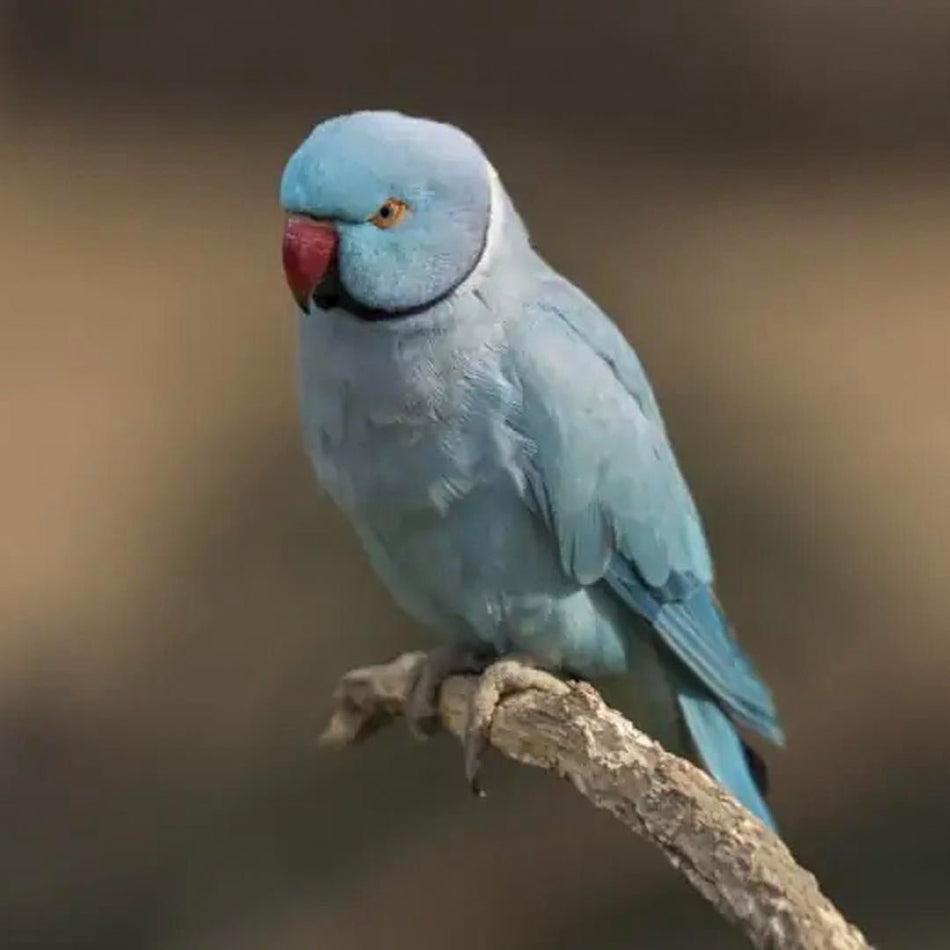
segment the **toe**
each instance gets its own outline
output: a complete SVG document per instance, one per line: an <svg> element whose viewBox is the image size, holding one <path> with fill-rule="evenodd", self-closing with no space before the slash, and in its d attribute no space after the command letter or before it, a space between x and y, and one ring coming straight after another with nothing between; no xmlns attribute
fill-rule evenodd
<svg viewBox="0 0 950 950"><path fill-rule="evenodd" d="M405 707L405 716L411 733L419 740L425 740L439 730L440 722L437 701L437 692L438 684L434 684L423 664L410 690Z"/></svg>
<svg viewBox="0 0 950 950"><path fill-rule="evenodd" d="M469 729L464 742L464 760L466 781L472 793L478 797L485 797L486 793L481 785L480 778L484 754L488 744L488 731Z"/></svg>
<svg viewBox="0 0 950 950"><path fill-rule="evenodd" d="M482 762L489 742L490 733L496 709L502 697L511 693L534 689L557 693L565 692L569 688L564 682L551 674L530 665L516 658L509 658L494 663L485 670L471 698L464 746L466 779L473 792L481 797L485 794L479 781Z"/></svg>
<svg viewBox="0 0 950 950"><path fill-rule="evenodd" d="M439 712L439 695L442 683L448 677L460 674L481 673L491 661L491 656L467 647L451 645L432 650L420 664L405 705L405 714L411 732L416 738L424 740L439 730L441 723Z"/></svg>

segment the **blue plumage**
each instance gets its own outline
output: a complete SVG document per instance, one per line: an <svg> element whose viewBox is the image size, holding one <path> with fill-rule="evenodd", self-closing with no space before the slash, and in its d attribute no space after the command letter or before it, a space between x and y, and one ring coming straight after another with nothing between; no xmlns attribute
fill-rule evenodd
<svg viewBox="0 0 950 950"><path fill-rule="evenodd" d="M638 358L615 326L585 295L553 271L531 248L527 233L492 168L472 140L452 127L389 113L362 113L320 125L290 161L283 180L282 201L289 212L332 221L339 235L336 279L347 292L339 301L317 296L300 321L299 384L304 438L319 479L353 522L377 572L404 609L456 642L487 645L499 653L526 652L545 664L591 679L625 676L632 686L635 722L678 752L694 757L767 824L772 820L753 779L734 721L779 742L781 733L770 694L741 650L714 595L712 566L700 519L673 454L651 388ZM390 197L406 204L408 218L397 227L381 229L373 210Z"/></svg>
<svg viewBox="0 0 950 950"><path fill-rule="evenodd" d="M725 713L712 697L698 689L695 684L685 684L680 687L677 697L687 728L700 760L712 776L726 788L768 827L776 830L775 821L751 772L745 748Z"/></svg>

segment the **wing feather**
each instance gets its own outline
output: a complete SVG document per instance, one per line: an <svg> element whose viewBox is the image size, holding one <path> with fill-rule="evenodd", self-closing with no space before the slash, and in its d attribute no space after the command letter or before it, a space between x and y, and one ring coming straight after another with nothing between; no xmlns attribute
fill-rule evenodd
<svg viewBox="0 0 950 950"><path fill-rule="evenodd" d="M523 396L519 424L533 448L525 472L533 506L555 534L563 569L585 586L604 580L631 609L649 620L663 643L711 692L736 720L779 742L782 736L772 698L736 639L714 595L711 559L699 515L673 454L652 390L639 360L616 327L577 289L559 279L546 283L542 303L531 306L513 332L521 335L513 347Z"/></svg>

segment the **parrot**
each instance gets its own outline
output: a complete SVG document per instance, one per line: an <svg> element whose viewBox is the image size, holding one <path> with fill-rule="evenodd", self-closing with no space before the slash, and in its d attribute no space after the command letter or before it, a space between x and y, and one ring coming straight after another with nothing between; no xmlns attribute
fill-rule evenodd
<svg viewBox="0 0 950 950"><path fill-rule="evenodd" d="M761 755L739 734L742 728L780 745L785 742L772 695L740 645L715 591L712 559L700 515L675 457L656 398L641 361L617 325L582 291L542 259L492 163L473 138L452 124L391 111L369 110L333 117L318 123L286 162L280 183L283 270L298 309L297 390L303 443L317 480L349 521L377 577L402 609L431 632L439 646L428 653L408 698L406 716L419 734L434 732L439 686L450 674L482 672L503 658L519 657L543 670L617 689L630 720L669 751L694 761L768 828L776 825L765 800L766 772Z"/></svg>

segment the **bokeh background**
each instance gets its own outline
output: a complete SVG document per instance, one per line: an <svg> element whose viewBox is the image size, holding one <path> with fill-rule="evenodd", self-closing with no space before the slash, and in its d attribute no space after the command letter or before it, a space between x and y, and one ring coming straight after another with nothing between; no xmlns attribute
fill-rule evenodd
<svg viewBox="0 0 950 950"><path fill-rule="evenodd" d="M483 142L548 258L595 296L634 340L655 382L676 446L708 523L725 603L778 697L790 737L786 752L770 752L774 806L792 849L880 947L949 947L950 772L945 726L950 709L950 272L950 5L919 0L843 0L405 3L0 0L0 328L0 422L3 432L0 552L0 947L172 950L510 948L735 947L741 942L652 851L553 779L493 760L484 803L464 793L458 747L443 738L419 748L397 727L349 755L319 755L313 744L339 673L425 642L373 579L341 516L316 491L298 439L293 386L294 311L281 278L276 183L286 156L317 119L359 107L393 107L455 121Z"/></svg>

